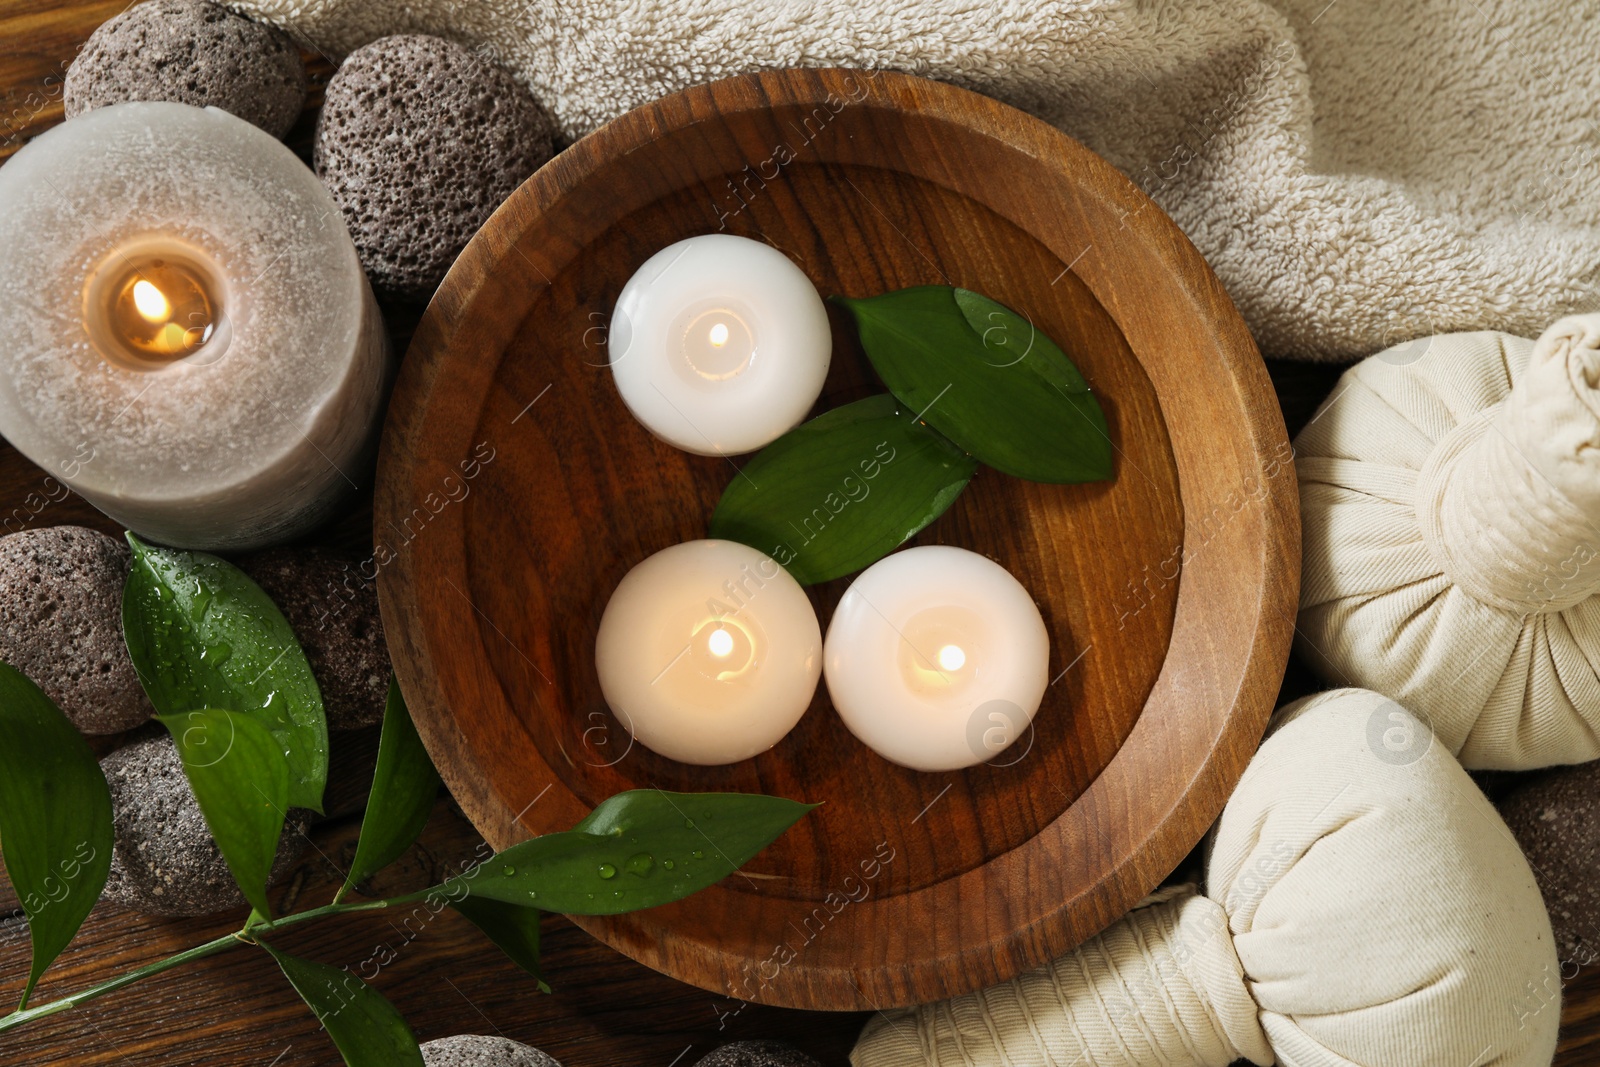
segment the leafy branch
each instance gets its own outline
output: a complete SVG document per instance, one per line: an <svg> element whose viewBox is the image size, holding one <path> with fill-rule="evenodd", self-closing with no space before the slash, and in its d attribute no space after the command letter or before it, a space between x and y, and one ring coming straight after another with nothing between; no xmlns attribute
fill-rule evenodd
<svg viewBox="0 0 1600 1067"><path fill-rule="evenodd" d="M253 912L239 930L47 1003L29 1006L39 978L75 936L106 884L114 841L108 785L88 745L54 703L22 673L0 662L0 852L28 917L33 959L17 1009L0 1018L0 1034L76 1007L177 967L227 951L257 949L268 953L326 1029L349 1067L421 1067L421 1051L407 1023L380 993L346 970L283 953L269 939L290 926L424 901L433 912L450 907L476 926L517 965L538 979L540 912L614 915L680 900L723 879L777 838L812 806L768 796L629 790L603 802L572 830L544 835L513 846L433 887L403 897L346 903L348 891L403 855L422 832L441 786L395 683L390 682L375 772L352 866L330 905L272 917L266 884L290 806L320 808L328 763L327 729L320 692L293 631L271 600L235 567L214 556L151 547L129 535L135 558L124 592L123 623L130 654L161 722L172 736L208 828Z"/></svg>

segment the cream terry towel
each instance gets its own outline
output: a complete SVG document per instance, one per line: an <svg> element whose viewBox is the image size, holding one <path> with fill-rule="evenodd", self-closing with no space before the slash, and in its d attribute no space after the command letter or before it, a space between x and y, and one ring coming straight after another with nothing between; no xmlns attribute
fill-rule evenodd
<svg viewBox="0 0 1600 1067"><path fill-rule="evenodd" d="M691 85L751 70L799 65L892 68L941 79L1005 100L1063 128L1127 172L1183 227L1218 273L1268 355L1330 360L1360 357L1415 336L1478 328L1533 335L1559 315L1600 307L1600 140L1595 103L1600 91L1600 4L1559 0L1276 0L680 0L241 0L231 6L283 26L333 60L376 37L403 32L434 33L474 46L521 76L573 138L640 104Z"/></svg>

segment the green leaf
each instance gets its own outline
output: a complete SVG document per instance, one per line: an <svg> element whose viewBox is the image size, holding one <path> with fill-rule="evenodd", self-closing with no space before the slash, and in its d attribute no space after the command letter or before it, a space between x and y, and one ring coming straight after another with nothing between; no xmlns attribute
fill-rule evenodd
<svg viewBox="0 0 1600 1067"><path fill-rule="evenodd" d="M363 819L355 856L339 896L402 855L419 836L433 809L441 783L411 719L396 680L391 678L386 704L374 778Z"/></svg>
<svg viewBox="0 0 1600 1067"><path fill-rule="evenodd" d="M634 911L678 900L715 883L734 872L815 806L770 796L724 793L675 793L648 789L623 792L603 802L573 830L543 835L507 849L462 876L470 896L569 914L608 915Z"/></svg>
<svg viewBox="0 0 1600 1067"><path fill-rule="evenodd" d="M251 715L277 739L289 762L291 805L321 811L328 764L328 738L322 698L308 662L289 624L267 595L236 567L211 555L148 546L129 533L134 558L122 601L124 635L142 684L160 715L223 707Z"/></svg>
<svg viewBox="0 0 1600 1067"><path fill-rule="evenodd" d="M550 993L550 988L542 981L540 969L540 911L532 907L506 903L498 900L468 896L451 904L453 908L471 922L503 951L516 964L536 979L541 992Z"/></svg>
<svg viewBox="0 0 1600 1067"><path fill-rule="evenodd" d="M386 998L349 971L290 955L261 942L331 1037L348 1067L423 1067L424 1062L414 1034L401 1015Z"/></svg>
<svg viewBox="0 0 1600 1067"><path fill-rule="evenodd" d="M1112 447L1104 415L1082 375L1058 346L1023 317L979 293L942 286L907 288L867 299L834 298L853 313L865 352L890 391L932 426L983 463L1014 476L1039 482L1070 483L1104 480L1113 476Z"/></svg>
<svg viewBox="0 0 1600 1067"><path fill-rule="evenodd" d="M276 739L254 717L233 711L205 710L157 717L172 735L190 785L207 824L238 886L258 914L271 915L266 889L288 808L289 766Z"/></svg>
<svg viewBox="0 0 1600 1067"><path fill-rule="evenodd" d="M32 943L32 965L19 1007L25 1007L40 976L70 942L97 901L107 879L113 848L113 823L110 795L103 773L84 738L45 693L19 671L0 662L0 846L7 874L26 912Z"/></svg>
<svg viewBox="0 0 1600 1067"><path fill-rule="evenodd" d="M740 542L770 555L804 585L821 582L856 571L875 562L940 516L964 489L976 469L976 461L918 420L892 395L882 394L836 408L784 434L756 455L728 485L712 517L711 537Z"/></svg>

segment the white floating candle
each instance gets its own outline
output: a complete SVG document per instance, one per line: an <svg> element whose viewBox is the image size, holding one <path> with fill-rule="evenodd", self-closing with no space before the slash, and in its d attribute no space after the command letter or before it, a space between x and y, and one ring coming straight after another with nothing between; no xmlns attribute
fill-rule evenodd
<svg viewBox="0 0 1600 1067"><path fill-rule="evenodd" d="M697 540L664 549L635 566L618 585L603 613L596 642L596 665L603 696L620 721L646 748L681 762L704 765L729 764L767 751L794 727L810 703L820 675L822 638L816 615L803 589L780 565L755 549L726 540Z"/></svg>
<svg viewBox="0 0 1600 1067"><path fill-rule="evenodd" d="M830 623L824 648L826 678L831 701L851 733L888 760L920 771L947 771L991 760L1020 736L1037 711L1047 684L1049 636L1031 595L1006 569L979 554L949 546L921 546L892 554L865 570L846 591Z"/></svg>
<svg viewBox="0 0 1600 1067"><path fill-rule="evenodd" d="M653 255L627 282L617 302L609 335L610 363L619 393L632 414L658 437L686 451L708 455L733 455L757 450L801 422L820 394L831 358L831 335L825 308L810 280L784 255L764 243L716 233L678 242Z"/></svg>
<svg viewBox="0 0 1600 1067"><path fill-rule="evenodd" d="M312 172L277 140L225 111L143 101L95 109L34 139L0 170L0 332L0 432L23 453L115 519L151 540L186 548L246 548L289 539L328 516L344 491L363 479L382 398L388 356L381 319L339 212Z"/></svg>

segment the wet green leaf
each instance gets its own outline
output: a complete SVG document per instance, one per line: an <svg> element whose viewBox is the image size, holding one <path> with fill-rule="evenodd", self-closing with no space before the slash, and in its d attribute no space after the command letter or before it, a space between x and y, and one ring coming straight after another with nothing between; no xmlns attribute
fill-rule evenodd
<svg viewBox="0 0 1600 1067"><path fill-rule="evenodd" d="M386 998L349 971L287 954L262 941L262 947L273 956L287 978L329 1034L348 1067L423 1067L424 1063L416 1038L405 1020Z"/></svg>
<svg viewBox="0 0 1600 1067"><path fill-rule="evenodd" d="M863 299L835 298L854 315L865 352L890 391L928 423L983 463L1008 474L1034 481L1060 483L1099 481L1113 476L1113 452L1105 417L1082 375L1058 346L1023 316L979 293L945 286L921 286Z"/></svg>
<svg viewBox="0 0 1600 1067"><path fill-rule="evenodd" d="M104 776L87 742L49 697L19 671L0 662L0 847L9 879L26 912L32 943L32 964L20 1004L25 1006L41 974L71 941L99 897L107 878L112 854L113 825L110 795Z"/></svg>
<svg viewBox="0 0 1600 1067"><path fill-rule="evenodd" d="M846 575L874 563L940 516L964 489L976 469L976 461L918 420L891 395L883 394L835 408L783 435L756 455L728 485L711 519L711 537L744 543L772 557L804 585Z"/></svg>
<svg viewBox="0 0 1600 1067"><path fill-rule="evenodd" d="M208 827L242 892L259 915L270 916L267 894L268 879L279 844L288 806L289 765L276 739L253 716L225 710L199 710L158 717L173 737L188 780Z"/></svg>
<svg viewBox="0 0 1600 1067"><path fill-rule="evenodd" d="M570 914L620 914L675 901L718 882L747 862L815 806L781 798L733 793L675 793L647 789L624 792L606 800L571 831L547 834L508 848L463 877L469 896Z"/></svg>
<svg viewBox="0 0 1600 1067"><path fill-rule="evenodd" d="M363 819L355 855L341 894L400 857L416 839L427 822L442 783L418 735L396 681L391 679L385 710L374 778Z"/></svg>
<svg viewBox="0 0 1600 1067"><path fill-rule="evenodd" d="M211 555L148 546L129 533L134 558L122 600L124 636L142 684L160 715L223 708L251 715L275 737L288 760L290 805L320 811L328 764L328 737L321 694L308 662L288 622L264 592L232 564Z"/></svg>

